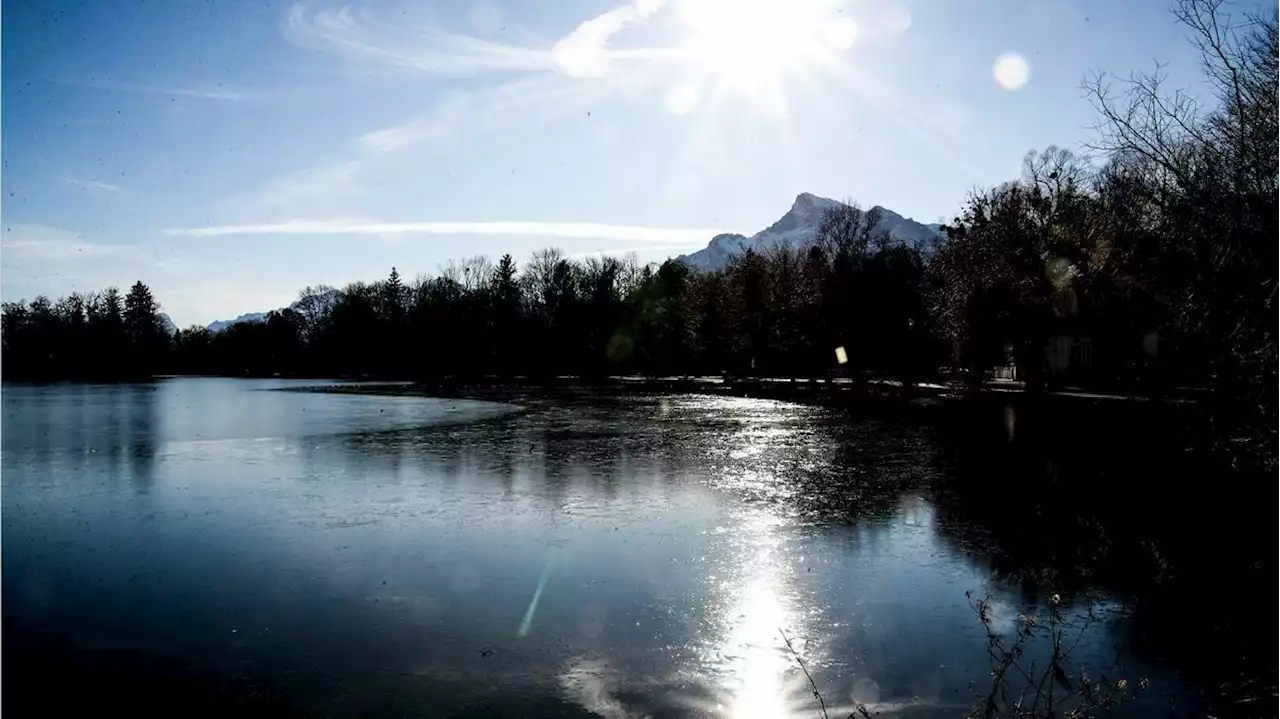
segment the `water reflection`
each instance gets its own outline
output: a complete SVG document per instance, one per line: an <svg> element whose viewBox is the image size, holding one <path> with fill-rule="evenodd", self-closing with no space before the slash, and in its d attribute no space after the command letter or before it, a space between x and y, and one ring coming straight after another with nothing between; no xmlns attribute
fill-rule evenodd
<svg viewBox="0 0 1280 719"><path fill-rule="evenodd" d="M805 629L799 622L800 616L789 594L787 583L790 567L775 531L781 522L766 511L756 511L743 518L736 531L740 546L737 558L739 563L716 587L723 609L719 620L722 637L708 664L721 664L724 678L718 688L727 698L717 706L725 716L746 717L788 717L800 708L808 715L812 696L794 681L796 666L785 648L783 631L789 632L792 641L804 646Z"/></svg>
<svg viewBox="0 0 1280 719"><path fill-rule="evenodd" d="M817 705L783 633L805 662L832 710L847 715L854 702L876 702L880 710L949 716L966 703L969 682L986 676L982 631L965 600L965 590L1001 592L983 539L944 488L934 429L922 424L867 420L853 423L826 410L774 402L692 396L619 399L589 397L530 403L523 410L446 400L261 391L274 385L186 379L157 385L150 393L135 389L4 394L5 622L30 622L38 614L20 587L39 588L41 619L75 637L188 659L268 681L296 706L347 715L489 713L573 716L811 716ZM134 479L122 488L106 479L118 470Z"/></svg>
<svg viewBox="0 0 1280 719"><path fill-rule="evenodd" d="M109 483L128 482L138 493L146 493L153 483L157 447L158 415L156 386L148 384L69 384L50 387L10 386L1 394L6 428L4 450L27 469L20 474L47 484L83 491L87 488L72 480L92 465Z"/></svg>

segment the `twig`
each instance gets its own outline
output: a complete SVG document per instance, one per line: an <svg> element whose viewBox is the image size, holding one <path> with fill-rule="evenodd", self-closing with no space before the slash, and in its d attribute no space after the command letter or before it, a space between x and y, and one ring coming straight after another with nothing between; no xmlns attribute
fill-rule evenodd
<svg viewBox="0 0 1280 719"><path fill-rule="evenodd" d="M828 713L825 706L825 703L818 689L814 680L805 666L803 661L786 636L781 627L778 630L786 645L809 682L814 696L819 702L823 719L829 719Z"/></svg>

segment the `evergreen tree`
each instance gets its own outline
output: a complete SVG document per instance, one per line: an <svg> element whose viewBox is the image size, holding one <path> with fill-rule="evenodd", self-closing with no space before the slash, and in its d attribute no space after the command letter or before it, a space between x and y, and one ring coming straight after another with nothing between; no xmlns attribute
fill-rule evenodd
<svg viewBox="0 0 1280 719"><path fill-rule="evenodd" d="M123 327L129 363L125 371L128 375L149 376L165 362L164 352L167 348L167 335L159 316L159 307L150 290L143 282L137 280L123 300Z"/></svg>
<svg viewBox="0 0 1280 719"><path fill-rule="evenodd" d="M494 370L503 375L520 374L520 359L527 354L521 350L524 343L524 330L521 314L521 292L517 277L517 265L510 254L504 254L493 270L491 281L493 354Z"/></svg>

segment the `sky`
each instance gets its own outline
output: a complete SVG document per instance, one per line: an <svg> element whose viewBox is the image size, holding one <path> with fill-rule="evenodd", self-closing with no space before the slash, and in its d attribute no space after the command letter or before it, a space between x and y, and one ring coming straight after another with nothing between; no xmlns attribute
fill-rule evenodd
<svg viewBox="0 0 1280 719"><path fill-rule="evenodd" d="M511 253L519 262L541 247L557 246L568 255L633 252L642 263L696 250L719 232L755 233L780 217L800 192L886 207L926 223L953 217L970 191L1016 177L1025 152L1053 144L1077 150L1095 136L1096 116L1079 87L1091 70L1127 75L1165 61L1171 83L1199 91L1197 60L1164 0L633 0L479 0L141 2L41 0L3 8L0 293L6 301L145 282L181 327L288 305L303 286L380 279L394 266L405 277L434 273L449 260Z"/></svg>

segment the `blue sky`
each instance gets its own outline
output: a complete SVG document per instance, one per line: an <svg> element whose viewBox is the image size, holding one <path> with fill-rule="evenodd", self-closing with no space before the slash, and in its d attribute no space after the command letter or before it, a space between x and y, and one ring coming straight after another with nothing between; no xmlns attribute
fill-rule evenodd
<svg viewBox="0 0 1280 719"><path fill-rule="evenodd" d="M927 223L954 215L969 190L1015 177L1025 152L1052 144L1076 148L1091 137L1094 114L1078 88L1088 70L1125 74L1165 60L1173 84L1198 87L1196 60L1164 1L1063 0L940 2L917 0L709 0L414 2L91 2L6 3L3 15L3 297L8 300L146 281L173 319L183 326L288 304L303 285L377 279L396 266L404 276L433 272L449 259L510 252L520 261L542 246L559 246L568 254L633 251L645 262L697 249L718 231L753 233L777 219L800 191L884 206Z"/></svg>

